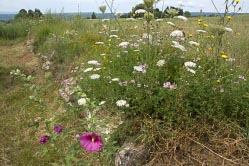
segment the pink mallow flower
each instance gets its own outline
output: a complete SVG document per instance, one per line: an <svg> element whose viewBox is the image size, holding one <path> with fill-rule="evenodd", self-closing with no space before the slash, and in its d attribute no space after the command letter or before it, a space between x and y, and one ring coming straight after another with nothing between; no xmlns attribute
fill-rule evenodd
<svg viewBox="0 0 249 166"><path fill-rule="evenodd" d="M43 135L45 136L42 136L40 140L40 144L45 144L50 138L51 137L47 135Z"/></svg>
<svg viewBox="0 0 249 166"><path fill-rule="evenodd" d="M60 134L62 132L63 128L61 125L56 125L54 128L54 132L58 134Z"/></svg>
<svg viewBox="0 0 249 166"><path fill-rule="evenodd" d="M83 135L80 136L80 145L86 150L84 151L91 152L97 152L101 151L103 146L103 142L101 136L95 133L84 132Z"/></svg>

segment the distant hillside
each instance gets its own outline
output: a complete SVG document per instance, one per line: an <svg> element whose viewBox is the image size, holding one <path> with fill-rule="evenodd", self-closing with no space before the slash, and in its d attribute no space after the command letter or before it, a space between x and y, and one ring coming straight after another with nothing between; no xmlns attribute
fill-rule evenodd
<svg viewBox="0 0 249 166"><path fill-rule="evenodd" d="M3 21L14 20L14 18L16 14L1 14L0 12L0 21ZM78 13L58 13L54 15L66 18L71 18L77 15L78 15ZM106 14L99 13L95 13L96 17L99 18L111 18L114 16L110 13L104 13ZM85 18L91 18L92 12L84 12L79 14L82 15L81 16ZM209 12L204 12L203 11L202 16L205 16L218 15L217 13ZM199 16L201 15L200 12L191 12L191 16ZM247 13L238 13L241 14L249 14Z"/></svg>

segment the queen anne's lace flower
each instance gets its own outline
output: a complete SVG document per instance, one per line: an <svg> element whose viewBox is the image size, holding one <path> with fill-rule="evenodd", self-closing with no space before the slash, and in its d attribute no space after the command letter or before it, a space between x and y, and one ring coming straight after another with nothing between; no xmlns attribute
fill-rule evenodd
<svg viewBox="0 0 249 166"><path fill-rule="evenodd" d="M118 107L122 107L126 105L127 103L127 101L125 100L118 100L116 103L116 104Z"/></svg>
<svg viewBox="0 0 249 166"><path fill-rule="evenodd" d="M89 76L91 80L92 78L94 80L95 79L99 79L100 77L100 75L98 74L93 74Z"/></svg>

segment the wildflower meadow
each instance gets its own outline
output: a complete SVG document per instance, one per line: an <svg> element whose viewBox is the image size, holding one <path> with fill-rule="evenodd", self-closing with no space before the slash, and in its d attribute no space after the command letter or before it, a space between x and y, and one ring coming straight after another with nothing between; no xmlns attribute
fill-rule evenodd
<svg viewBox="0 0 249 166"><path fill-rule="evenodd" d="M240 14L240 0L224 0L225 11L212 17L203 16L189 17L182 15L178 15L179 11L175 9L168 9L167 18L156 16L156 6L159 1L153 0L143 0L143 8L134 10L130 18L123 18L114 12L113 5L115 1L106 0L104 5L100 6L99 10L103 15L109 10L112 14L112 18L85 19L79 15L69 18L65 18L59 15L48 13L38 19L20 18L9 24L0 23L0 50L9 50L0 54L0 88L2 92L0 96L1 106L1 144L0 162L4 165L78 165L87 166L100 165L104 166L153 165L247 165L249 161L249 75L248 71L249 63L248 15Z"/></svg>

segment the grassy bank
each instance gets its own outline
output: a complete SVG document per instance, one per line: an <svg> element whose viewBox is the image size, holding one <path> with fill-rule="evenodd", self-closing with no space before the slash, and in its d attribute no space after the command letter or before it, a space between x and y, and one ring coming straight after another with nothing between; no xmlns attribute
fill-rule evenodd
<svg viewBox="0 0 249 166"><path fill-rule="evenodd" d="M112 20L88 20L77 17L66 20L60 18L46 17L41 21L34 21L28 24L28 33L21 33L14 37L16 41L25 36L32 44L33 52L27 49L25 43L0 46L4 51L0 53L0 88L3 93L0 96L1 108L1 139L2 145L1 162L7 165L66 165L94 165L102 163L106 165L114 165L115 154L125 142L131 142L148 147L149 154L144 161L152 165L169 164L167 165L187 164L198 165L202 164L219 165L223 164L230 165L238 163L245 165L248 161L249 109L248 98L248 64L248 16L239 15L231 19L226 18L227 25L216 25L220 18L214 17L191 18L186 22L179 19L173 19L153 20L148 23L144 19L131 21L124 19ZM78 136L87 131L97 133L102 137L104 145L101 153L93 153L85 152L81 146ZM16 26L22 31L22 25L13 25L0 26L0 37L2 41L15 43L9 34L7 26ZM185 34L185 40L170 35L173 30L182 30ZM63 126L63 131L59 134L54 131L54 127L59 125ZM43 144L39 144L40 139L45 135L49 136L49 140ZM11 70L14 74L10 75Z"/></svg>

